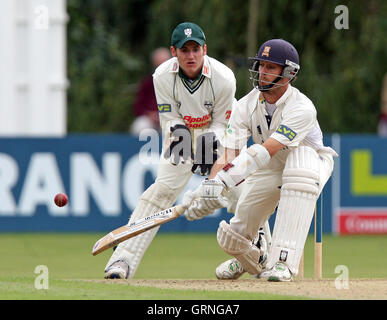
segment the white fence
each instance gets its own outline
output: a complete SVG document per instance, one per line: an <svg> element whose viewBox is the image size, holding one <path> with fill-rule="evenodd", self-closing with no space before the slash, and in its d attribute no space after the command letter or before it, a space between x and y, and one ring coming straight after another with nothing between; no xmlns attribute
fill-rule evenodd
<svg viewBox="0 0 387 320"><path fill-rule="evenodd" d="M0 132L0 136L62 136L66 134L67 128L67 117L66 94L68 83L66 75L66 27L68 19L65 0L1 0L0 21Z"/></svg>

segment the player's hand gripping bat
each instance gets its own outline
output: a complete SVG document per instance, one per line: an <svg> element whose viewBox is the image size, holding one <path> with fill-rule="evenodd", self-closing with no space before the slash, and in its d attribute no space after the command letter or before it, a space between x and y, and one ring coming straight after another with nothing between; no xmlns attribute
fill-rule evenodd
<svg viewBox="0 0 387 320"><path fill-rule="evenodd" d="M120 227L112 231L97 241L93 247L92 252L94 256L100 253L105 250L115 246L120 243L128 239L136 236L157 226L159 226L168 222L174 220L184 213L188 206L182 205L178 205L173 207L172 207L136 221L126 225Z"/></svg>

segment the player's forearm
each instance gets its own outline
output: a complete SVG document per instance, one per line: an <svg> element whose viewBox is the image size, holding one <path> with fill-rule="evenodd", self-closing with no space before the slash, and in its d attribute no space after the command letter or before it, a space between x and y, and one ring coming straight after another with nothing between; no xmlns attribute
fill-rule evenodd
<svg viewBox="0 0 387 320"><path fill-rule="evenodd" d="M214 164L211 170L211 172L209 176L209 179L213 179L220 170L222 170L225 165L233 160L238 156L240 151L238 150L232 149L228 149L226 148L224 153L222 155Z"/></svg>
<svg viewBox="0 0 387 320"><path fill-rule="evenodd" d="M245 150L237 157L233 161L228 163L223 169L219 171L214 179L222 181L227 188L231 188L236 186L243 182L249 175L255 172L260 169L264 168L269 163L271 158L269 153L267 149L263 146L259 144L254 144Z"/></svg>
<svg viewBox="0 0 387 320"><path fill-rule="evenodd" d="M268 138L262 145L263 146L266 148L272 158L279 150L280 150L286 146L282 144L276 140L272 138Z"/></svg>
<svg viewBox="0 0 387 320"><path fill-rule="evenodd" d="M227 167L221 166L221 168L217 167L216 174L210 176L213 180L213 178L221 180L227 187L233 187L243 182L249 175L262 168L266 167L270 160L279 150L285 146L274 139L270 138L262 145L258 144L254 144L244 151L237 157L239 153L233 157L220 159L220 162L224 163L224 165L228 163ZM231 152L224 152L226 156Z"/></svg>

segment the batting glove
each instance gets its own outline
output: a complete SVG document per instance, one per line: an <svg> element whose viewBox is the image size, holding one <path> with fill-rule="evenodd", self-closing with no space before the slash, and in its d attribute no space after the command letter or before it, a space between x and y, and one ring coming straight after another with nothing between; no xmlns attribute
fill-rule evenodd
<svg viewBox="0 0 387 320"><path fill-rule="evenodd" d="M213 213L217 209L227 207L228 203L226 198L223 195L225 191L225 185L221 181L215 180L204 180L198 189L193 192L190 191L186 192L183 198L183 204L186 204L188 207L184 214L188 220L197 220L202 218Z"/></svg>

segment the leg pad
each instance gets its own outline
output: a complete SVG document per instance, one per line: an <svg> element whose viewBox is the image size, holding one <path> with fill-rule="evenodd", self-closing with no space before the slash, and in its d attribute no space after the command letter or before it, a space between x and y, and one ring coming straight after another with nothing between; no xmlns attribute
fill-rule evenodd
<svg viewBox="0 0 387 320"><path fill-rule="evenodd" d="M223 220L220 224L217 233L217 239L220 246L224 251L237 259L241 264L244 270L250 274L255 275L261 273L262 267L259 263L261 252L259 248L246 238L237 233L231 229L229 225Z"/></svg>

